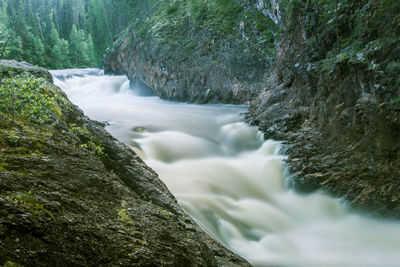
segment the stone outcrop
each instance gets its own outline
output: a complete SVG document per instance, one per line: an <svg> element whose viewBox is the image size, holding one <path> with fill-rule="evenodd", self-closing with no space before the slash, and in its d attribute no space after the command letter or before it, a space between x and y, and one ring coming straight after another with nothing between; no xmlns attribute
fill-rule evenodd
<svg viewBox="0 0 400 267"><path fill-rule="evenodd" d="M277 28L274 22L277 18L270 16L269 5L263 3L256 5L249 3L233 3L229 2L225 5L217 1L212 9L206 2L186 6L171 2L167 12L161 7L155 11L155 19L144 25L135 25L128 28L105 54L103 59L105 73L126 74L131 81L132 87L139 90L150 91L164 99L187 102L204 103L226 103L239 104L248 103L251 98L255 96L262 86L265 75L271 64L274 52L273 35ZM254 21L248 19L254 17ZM204 21L205 16L209 17Z"/></svg>
<svg viewBox="0 0 400 267"><path fill-rule="evenodd" d="M307 192L318 190L346 199L354 207L373 213L390 217L400 218L400 96L400 45L398 39L400 27L392 15L398 13L400 6L397 2L355 1L342 1L338 7L328 1L307 2L301 1L271 1L255 1L254 7L279 25L280 30L275 41L277 51L274 60L264 60L266 65L250 57L241 56L240 49L232 49L234 43L241 43L232 30L229 49L219 51L225 59L236 57L237 61L223 60L212 64L213 57L204 57L194 53L188 57L182 52L182 61L177 64L161 59L150 41L139 40L133 31L127 33L105 56L105 67L107 71L127 74L132 79L141 82L152 88L162 97L173 100L206 103L222 102L227 103L242 103L252 99L246 119L249 124L257 125L266 137L284 141L284 151L290 156L287 162L292 174L291 184L300 191ZM237 21L242 40L246 40L247 32L240 30L244 23ZM195 32L188 40L198 41L203 38ZM255 18L247 17L246 24L256 23ZM256 52L249 46L249 55L258 56ZM247 61L250 67L245 68Z"/></svg>
<svg viewBox="0 0 400 267"><path fill-rule="evenodd" d="M360 29L349 27L355 21L360 21L382 23L387 13L383 4L379 8L371 1L364 1L365 5L356 5L349 0L338 12L347 13L345 19L338 27L342 36L340 43L351 44L341 50L335 42L339 33L325 25L317 25L330 17L312 5L296 6L296 16L288 17L286 25L282 32L278 56L264 88L251 104L247 118L248 123L256 125L264 132L266 137L285 141L285 151L289 156L287 163L293 175L291 181L295 188L304 192L320 190L349 201L352 206L372 213L400 219L400 91L398 75L400 71L400 42L391 35L400 30L389 26L385 33L386 24L381 26L379 40L373 26L359 33ZM317 34L325 39L319 41L314 39ZM357 47L361 39L366 45ZM314 26L309 26L308 21L314 21ZM360 36L358 40L352 39L356 35Z"/></svg>
<svg viewBox="0 0 400 267"><path fill-rule="evenodd" d="M400 218L400 183L398 179L400 175L400 108L399 103L380 103L374 89L376 84L371 81L371 76L349 65L348 74L341 76L331 75L328 80L323 76L304 76L300 82L290 74L283 78L278 72L271 75L266 88L252 103L246 116L249 123L256 125L265 133L265 137L285 141L284 150L289 156L287 163L292 174L291 183L297 189L303 192L309 192L320 190L348 200L352 206L373 213L390 217Z"/></svg>
<svg viewBox="0 0 400 267"><path fill-rule="evenodd" d="M164 99L184 102L207 103L232 103L239 104L248 102L257 92L261 85L267 65L256 56L248 55L242 55L243 51L238 48L229 50L229 52L220 54L221 60L212 59L213 55L201 55L199 51L186 58L182 58L180 62L164 59L162 55L153 45L150 41L135 40L133 32L124 37L117 49L107 51L104 60L104 68L106 73L121 74L127 75L131 82L131 87L144 93L152 92Z"/></svg>
<svg viewBox="0 0 400 267"><path fill-rule="evenodd" d="M20 264L24 266L249 266L247 262L234 254L203 232L179 206L175 199L154 171L147 166L143 162L130 148L116 140L106 132L101 124L85 117L80 110L69 102L59 88L48 84L53 89L42 92L55 92L63 99L58 119L45 124L22 119L12 120L8 114L0 113L0 265L17 266L11 264ZM36 73L41 70L28 65L26 71ZM12 78L13 74L7 73L7 78Z"/></svg>

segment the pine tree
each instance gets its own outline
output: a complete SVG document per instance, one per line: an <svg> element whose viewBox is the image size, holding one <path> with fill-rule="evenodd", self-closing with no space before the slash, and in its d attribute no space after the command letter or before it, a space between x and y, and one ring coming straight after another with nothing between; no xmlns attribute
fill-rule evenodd
<svg viewBox="0 0 400 267"><path fill-rule="evenodd" d="M111 45L114 39L127 25L132 18L131 10L142 9L143 5L136 1L133 8L133 0L128 1L98 0L0 0L0 57L28 61L28 62L50 68L71 67L101 66L104 50Z"/></svg>
<svg viewBox="0 0 400 267"><path fill-rule="evenodd" d="M57 43L54 46L51 52L51 57L54 61L52 67L59 69L66 68L70 67L69 60L69 45L67 41L63 39L59 39Z"/></svg>
<svg viewBox="0 0 400 267"><path fill-rule="evenodd" d="M92 35L89 33L86 40L87 45L88 49L88 53L89 61L91 62L95 62L97 66L99 63L96 56L95 52L94 43L93 45Z"/></svg>
<svg viewBox="0 0 400 267"><path fill-rule="evenodd" d="M8 16L5 10L5 5L3 2L0 7L0 59L4 57L6 57L9 52L9 45L11 40L11 36L8 27Z"/></svg>
<svg viewBox="0 0 400 267"><path fill-rule="evenodd" d="M32 58L32 63L36 65L43 66L45 62L44 57L44 52L45 52L43 43L42 42L40 37L38 36L33 36L32 34L32 45L33 50L32 53L33 60Z"/></svg>
<svg viewBox="0 0 400 267"><path fill-rule="evenodd" d="M70 43L69 57L71 61L71 63L75 66L77 66L80 60L79 57L79 48L80 44L78 31L75 25L72 25L71 32L69 36L69 45Z"/></svg>

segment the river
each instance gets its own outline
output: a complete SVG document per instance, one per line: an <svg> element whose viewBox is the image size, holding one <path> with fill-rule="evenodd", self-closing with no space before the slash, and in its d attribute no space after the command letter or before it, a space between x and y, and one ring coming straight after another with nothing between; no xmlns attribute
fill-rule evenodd
<svg viewBox="0 0 400 267"><path fill-rule="evenodd" d="M129 82L125 76L106 76L99 70L85 70L52 71L55 83L65 91L71 101L80 107L90 118L108 123L107 130L114 136L130 146L156 171L186 212L190 214L203 229L226 246L249 261L253 266L337 267L358 266L385 267L400 266L400 224L393 222L374 219L350 211L342 201L319 193L300 195L286 186L288 177L283 163L285 156L280 154L280 142L263 139L262 134L255 128L243 123L243 115L248 106L226 105L197 105L171 102L162 100L157 97L143 97L135 88L129 89Z"/></svg>

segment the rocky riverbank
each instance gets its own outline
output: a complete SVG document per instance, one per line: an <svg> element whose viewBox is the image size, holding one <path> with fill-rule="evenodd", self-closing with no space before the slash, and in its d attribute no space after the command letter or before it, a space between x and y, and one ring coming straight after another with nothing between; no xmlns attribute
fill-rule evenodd
<svg viewBox="0 0 400 267"><path fill-rule="evenodd" d="M248 122L259 126L267 138L286 140L286 152L289 156L288 165L293 174L292 182L297 189L307 192L321 190L349 201L352 206L372 213L390 217L400 218L400 97L400 64L400 43L397 37L400 31L399 24L393 24L391 13L396 15L400 8L399 3L366 1L356 4L350 1L344 1L338 8L331 3L322 1L311 5L295 2L287 10L288 15L282 31L278 55L275 60L275 66L258 97L252 103L247 116ZM342 15L342 20L335 23L336 16ZM361 29L356 26L360 24L368 25ZM333 19L332 26L324 24Z"/></svg>
<svg viewBox="0 0 400 267"><path fill-rule="evenodd" d="M285 151L289 156L287 163L293 175L291 182L299 191L308 192L320 190L347 200L353 207L383 216L400 218L400 98L400 46L398 36L400 32L400 3L389 1L343 1L337 6L334 1L254 1L250 4L232 3L239 11L231 19L231 31L222 31L216 40L209 24L219 18L188 16L181 14L197 14L189 6L176 6L170 11L182 21L157 13L147 28L131 26L105 55L105 71L127 74L133 83L142 83L162 97L173 100L206 103L222 102L227 103L244 103L251 100L251 105L246 120L264 132L266 138L285 140ZM164 31L170 40L185 40L185 44L193 42L193 47L176 46L174 51L161 37ZM264 32L273 33L273 38L262 45L250 46ZM258 16L246 16L251 9ZM270 22L258 23L261 16ZM142 30L148 30L148 34L140 36ZM173 59L175 55L181 55L177 60ZM222 29L215 26L215 31ZM275 22L279 29L274 28Z"/></svg>
<svg viewBox="0 0 400 267"><path fill-rule="evenodd" d="M309 84L295 85L284 79L280 80L277 74L273 74L269 80L270 85L252 104L246 117L248 122L258 126L265 134L265 138L284 140L284 153L289 155L287 163L292 174L291 183L297 190L308 193L318 190L323 191L336 197L341 197L348 201L352 207L371 213L388 217L400 218L400 180L400 156L398 143L400 139L400 105L396 104L377 104L375 96L369 93L370 88L359 85L352 87L346 87L349 80L333 79L324 83L330 85L326 92L327 98L317 91L313 94ZM346 103L346 97L342 93L342 89L351 91L346 93L354 94L353 104Z"/></svg>
<svg viewBox="0 0 400 267"><path fill-rule="evenodd" d="M278 30L277 22L279 13L269 13L270 8L261 4L255 6L249 3L239 5L229 1L217 1L210 4L206 1L191 1L181 5L177 2L170 3L164 2L156 9L153 20L140 24L135 24L128 28L104 55L104 68L106 73L126 74L134 87L138 87L154 93L164 99L187 102L206 103L248 103L251 98L255 96L262 85L265 75L271 64L275 52L273 36ZM271 20L268 14L272 16L276 21Z"/></svg>
<svg viewBox="0 0 400 267"><path fill-rule="evenodd" d="M144 164L132 150L109 135L100 123L90 120L75 106L70 103L62 91L41 77L42 72L47 79L50 74L42 69L12 61L0 61L1 78L0 139L0 265L13 266L247 266L248 263L225 248L202 231L182 210L155 172ZM8 101L12 96L4 97L9 93L13 93L14 101Z"/></svg>

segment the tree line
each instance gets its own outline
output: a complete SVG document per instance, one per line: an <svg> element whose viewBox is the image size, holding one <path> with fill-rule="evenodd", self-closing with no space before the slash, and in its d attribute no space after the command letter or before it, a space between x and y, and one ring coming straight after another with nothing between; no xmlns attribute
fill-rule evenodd
<svg viewBox="0 0 400 267"><path fill-rule="evenodd" d="M15 59L51 69L78 67L101 67L104 50L111 45L120 32L124 30L129 23L139 16L139 0L0 0L0 58Z"/></svg>

